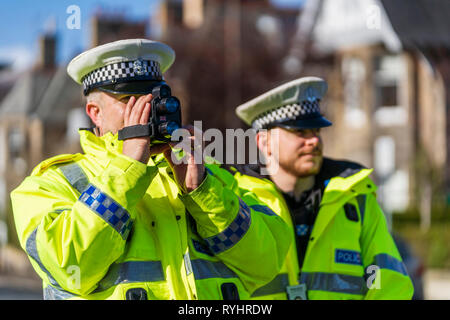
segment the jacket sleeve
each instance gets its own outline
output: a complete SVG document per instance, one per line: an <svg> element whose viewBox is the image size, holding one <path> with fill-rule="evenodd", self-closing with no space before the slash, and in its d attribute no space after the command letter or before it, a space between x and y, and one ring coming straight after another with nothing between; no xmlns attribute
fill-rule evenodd
<svg viewBox="0 0 450 320"><path fill-rule="evenodd" d="M284 221L270 209L258 200L254 194L238 187L233 177L223 169L216 169L213 173L210 169L202 184L195 190L182 198L188 211L196 221L199 235L205 239L211 251L239 276L247 290L251 293L259 287L271 281L278 273L282 266L291 242L288 228ZM228 178L224 179L227 174Z"/></svg>
<svg viewBox="0 0 450 320"><path fill-rule="evenodd" d="M365 268L365 277L368 290L364 299L411 299L414 291L412 283L393 239L389 232L384 214L378 204L374 194L366 194L365 205L360 205L360 209L363 219L361 238L362 261Z"/></svg>
<svg viewBox="0 0 450 320"><path fill-rule="evenodd" d="M135 206L142 197L157 169L121 155L110 161L106 169L97 176L89 179L87 187L81 195L68 182L56 165L33 174L25 179L20 186L11 193L11 197L16 227L22 248L26 251L34 268L44 281L60 290L82 296L91 293L108 270L109 266L123 254L127 237L132 226L132 222L135 217Z"/></svg>

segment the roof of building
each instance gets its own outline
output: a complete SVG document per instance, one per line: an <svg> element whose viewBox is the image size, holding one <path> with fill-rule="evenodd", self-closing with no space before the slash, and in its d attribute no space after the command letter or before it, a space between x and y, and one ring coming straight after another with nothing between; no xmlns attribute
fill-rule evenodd
<svg viewBox="0 0 450 320"><path fill-rule="evenodd" d="M39 118L48 123L52 123L65 122L69 111L74 108L78 107L82 107L82 90L81 86L71 79L67 73L65 66L61 66L56 72L54 76L49 83L47 88L42 98L36 106L35 115Z"/></svg>
<svg viewBox="0 0 450 320"><path fill-rule="evenodd" d="M20 76L14 84L11 89L1 102L0 105L0 114L30 114L34 112L46 89L53 75L52 73L46 72L42 72L34 70L26 71L22 76Z"/></svg>
<svg viewBox="0 0 450 320"><path fill-rule="evenodd" d="M412 1L406 0L380 0L384 8L394 30L397 34L400 40L405 47L416 47L420 48L439 47L450 47L450 1L434 0L416 0Z"/></svg>
<svg viewBox="0 0 450 320"><path fill-rule="evenodd" d="M67 74L65 66L61 66L55 72L51 72L39 70L32 70L28 71L19 77L11 89L0 104L0 115L19 115L36 116L46 123L50 123L65 122L69 111L73 108L82 106L82 90L79 84L75 83Z"/></svg>
<svg viewBox="0 0 450 320"><path fill-rule="evenodd" d="M314 48L324 52L331 52L337 49L382 43L390 50L397 51L406 48L413 48L424 49L440 47L450 48L450 11L450 1L434 0L416 0L412 1L406 0L360 0L356 2L349 0L307 0L299 22L299 28L297 34L297 43L293 46L292 51L302 51L308 41L312 41Z"/></svg>

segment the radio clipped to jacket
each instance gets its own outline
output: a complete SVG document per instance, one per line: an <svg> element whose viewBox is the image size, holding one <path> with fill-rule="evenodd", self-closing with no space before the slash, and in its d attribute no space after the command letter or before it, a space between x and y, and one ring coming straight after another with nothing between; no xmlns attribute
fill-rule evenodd
<svg viewBox="0 0 450 320"><path fill-rule="evenodd" d="M149 122L145 125L137 125L125 127L118 132L118 139L121 140L138 137L144 137L149 136L151 140L151 144L158 144L170 142L173 132L181 127L181 107L180 102L176 97L172 96L170 87L167 84L163 83L152 89L151 112Z"/></svg>

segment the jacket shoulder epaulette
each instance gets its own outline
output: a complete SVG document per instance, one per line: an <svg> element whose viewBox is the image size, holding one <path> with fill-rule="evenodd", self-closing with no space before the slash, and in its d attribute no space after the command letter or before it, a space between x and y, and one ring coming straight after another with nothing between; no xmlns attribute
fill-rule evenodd
<svg viewBox="0 0 450 320"><path fill-rule="evenodd" d="M78 154L63 154L52 157L43 161L36 166L33 170L31 174L32 175L39 175L46 171L49 168L54 165L71 162L79 158L81 154L77 153Z"/></svg>

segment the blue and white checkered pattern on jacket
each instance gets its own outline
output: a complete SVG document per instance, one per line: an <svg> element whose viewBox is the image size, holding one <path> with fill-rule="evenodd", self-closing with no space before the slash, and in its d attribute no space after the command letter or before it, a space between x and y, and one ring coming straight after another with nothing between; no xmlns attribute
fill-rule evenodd
<svg viewBox="0 0 450 320"><path fill-rule="evenodd" d="M236 218L234 220L226 229L217 235L210 237L205 239L208 245L214 254L220 253L230 248L238 242L244 235L248 231L251 221L250 209L246 203L239 198L239 211Z"/></svg>
<svg viewBox="0 0 450 320"><path fill-rule="evenodd" d="M97 214L120 234L125 239L128 235L132 225L132 221L128 212L121 206L111 198L105 194L101 192L101 190L91 184L90 184L86 190L80 196L79 200L87 206Z"/></svg>

